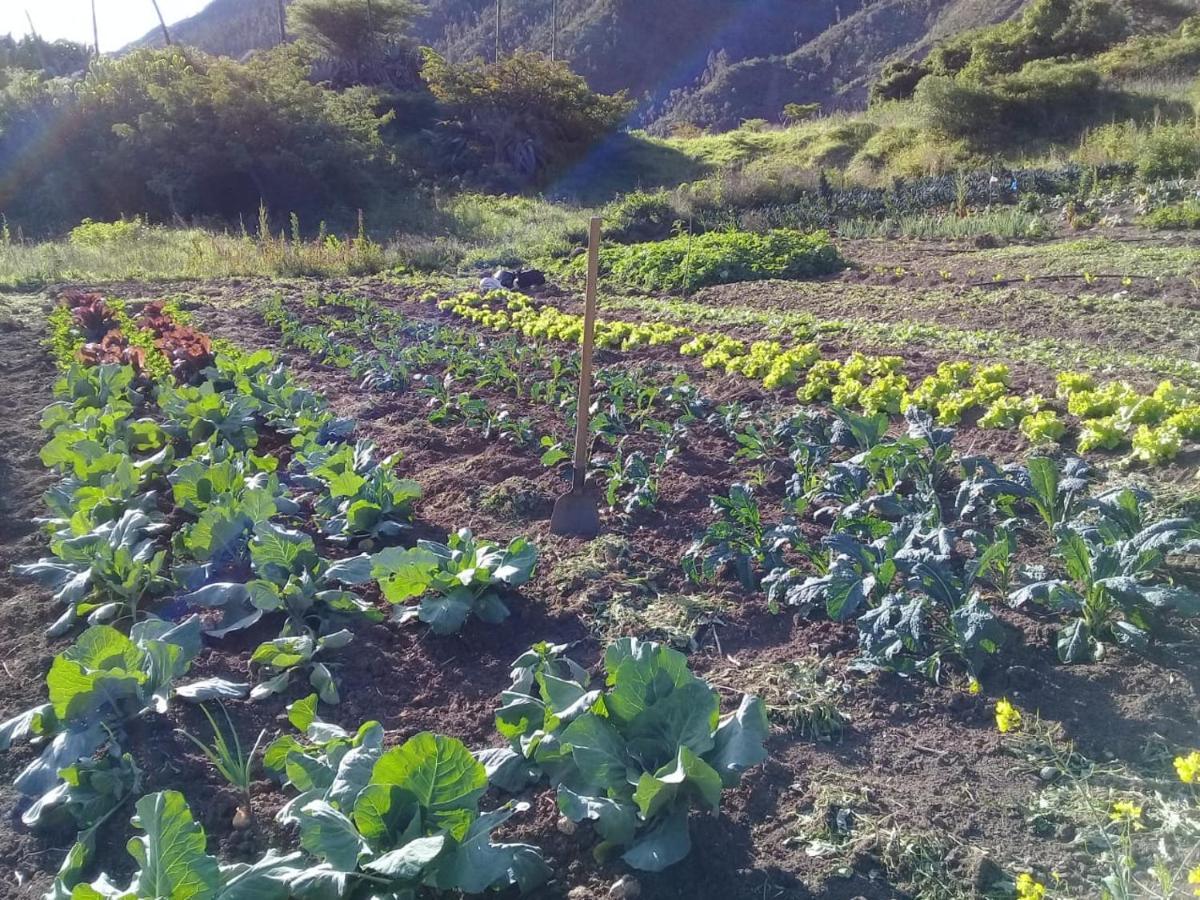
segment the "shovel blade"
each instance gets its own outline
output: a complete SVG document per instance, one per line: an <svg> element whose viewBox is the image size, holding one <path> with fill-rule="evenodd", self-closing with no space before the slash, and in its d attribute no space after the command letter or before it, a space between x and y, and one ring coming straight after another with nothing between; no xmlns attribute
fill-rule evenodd
<svg viewBox="0 0 1200 900"><path fill-rule="evenodd" d="M590 494L583 492L568 492L557 499L553 512L550 525L551 533L558 535L569 535L590 538L596 537L600 533L601 527L598 505L596 499Z"/></svg>

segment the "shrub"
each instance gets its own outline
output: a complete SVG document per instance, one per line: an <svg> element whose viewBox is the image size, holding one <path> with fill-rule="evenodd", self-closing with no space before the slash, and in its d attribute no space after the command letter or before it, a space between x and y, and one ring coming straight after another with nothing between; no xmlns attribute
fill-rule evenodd
<svg viewBox="0 0 1200 900"><path fill-rule="evenodd" d="M479 160L507 167L523 180L577 158L621 122L632 107L622 93L609 96L596 93L565 64L533 52L518 52L490 65L476 62L455 64L426 49L421 74L454 128Z"/></svg>
<svg viewBox="0 0 1200 900"><path fill-rule="evenodd" d="M616 200L605 209L606 236L621 243L628 243L660 240L670 236L674 223L678 217L670 195L664 192L647 193L638 190Z"/></svg>
<svg viewBox="0 0 1200 900"><path fill-rule="evenodd" d="M145 231L145 224L137 217L131 220L121 219L110 223L96 222L89 218L85 219L71 231L69 237L70 243L76 246L95 247L131 242L140 236Z"/></svg>
<svg viewBox="0 0 1200 900"><path fill-rule="evenodd" d="M793 230L777 230L762 234L739 232L712 232L694 237L682 236L663 241L608 249L601 253L602 268L612 279L648 290L689 291L708 285L770 279L800 279L835 273L845 267L845 263L825 232L804 233ZM583 274L587 259L580 257L571 264L574 272Z"/></svg>
<svg viewBox="0 0 1200 900"><path fill-rule="evenodd" d="M1144 225L1155 230L1191 230L1200 229L1200 201L1190 200L1182 203L1163 207L1148 213L1142 220Z"/></svg>
<svg viewBox="0 0 1200 900"><path fill-rule="evenodd" d="M1200 166L1200 137L1195 126L1181 123L1164 125L1155 128L1147 135L1137 160L1139 175L1147 181L1195 176Z"/></svg>

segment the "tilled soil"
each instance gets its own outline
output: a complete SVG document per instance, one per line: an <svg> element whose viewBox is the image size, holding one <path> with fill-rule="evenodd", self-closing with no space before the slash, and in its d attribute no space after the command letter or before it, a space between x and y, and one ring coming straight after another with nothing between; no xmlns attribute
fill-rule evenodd
<svg viewBox="0 0 1200 900"><path fill-rule="evenodd" d="M647 591L652 595L720 594L722 613L693 632L692 667L718 687L728 711L765 665L823 658L840 673L856 652L855 626L771 613L762 600L729 587L698 588L683 579L678 558L708 521L708 498L739 478L730 440L716 430L698 427L663 483L657 511L632 524L608 518L605 531L625 540L597 566L586 543L549 535L550 500L566 486L556 473L540 465L537 450L490 442L462 427L441 429L427 423L418 394L382 395L364 393L348 375L278 346L279 336L250 308L221 302L231 294L247 298L263 285L197 286L215 302L196 311L202 328L245 346L277 349L299 381L321 392L385 452L402 452L398 471L424 485L416 533L439 538L458 526L498 540L527 534L542 553L537 577L509 602L514 616L499 628L472 623L457 637L436 637L420 627L357 625L355 641L335 659L344 702L321 713L349 729L370 718L382 722L392 743L427 729L454 735L474 747L499 745L492 718L514 658L536 640L575 644L571 655L594 668L602 650L600 618L612 600ZM1052 627L1038 617L1001 610L1014 638L978 698L955 686L889 677L845 676L841 704L851 723L839 740L818 743L775 726L769 745L770 760L725 796L719 816L693 816L693 854L665 874L639 876L645 898L891 898L905 895L884 878L875 847L861 847L849 871L836 874L797 840L798 820L827 785L844 782L871 799L899 829L934 836L953 849L951 865L964 881L984 888L995 869L1036 865L1068 872L1081 864L1063 840L1032 834L1022 813L1038 783L1005 753L992 721L992 703L1002 694L1064 728L1086 754L1136 760L1152 733L1178 746L1194 740L1200 705L1200 664L1191 645L1175 634L1144 659L1114 653L1101 664L1066 667L1054 663ZM0 407L10 412L11 437L0 453L0 643L6 676L0 683L0 715L6 716L44 700L43 676L52 653L39 632L53 618L43 593L12 577L8 565L36 557L43 542L33 521L50 478L38 462L38 411L48 402L54 374L35 326L0 335ZM210 851L238 860L291 841L270 819L285 797L266 780L255 785L255 826L236 832L230 825L236 799L174 727L204 732L198 710L177 709L137 725L129 747L147 774L145 789L182 788L208 832ZM532 810L511 823L506 834L542 846L557 877L544 896L601 897L625 869L593 860L586 828L568 836L557 829L552 791L531 794ZM0 896L40 895L70 842L70 834L32 835L19 825L17 796L5 786L0 795ZM601 363L647 364L688 373L705 393L726 400L762 397L746 380L717 378L676 355L656 352L602 355ZM273 630L265 624L204 650L192 672L245 679L251 650ZM283 704L308 692L298 683L287 697L230 707L243 739L285 729ZM967 428L958 435L959 450L1015 459L1024 448L1007 433ZM540 500L518 514L503 513L482 502L489 490L514 478ZM102 836L98 864L119 881L129 872L123 824ZM0 758L6 786L31 752L17 749ZM546 411L499 396L492 398L551 427ZM180 290L128 284L118 293L132 298ZM368 291L381 302L399 301L402 291L373 283ZM437 315L406 303L404 313Z"/></svg>

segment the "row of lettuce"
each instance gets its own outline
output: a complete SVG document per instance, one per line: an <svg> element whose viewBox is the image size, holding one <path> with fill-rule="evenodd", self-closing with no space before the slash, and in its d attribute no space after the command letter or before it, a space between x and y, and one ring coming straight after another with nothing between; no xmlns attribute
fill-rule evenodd
<svg viewBox="0 0 1200 900"><path fill-rule="evenodd" d="M907 410L908 434L892 436L889 413L714 403L681 378L666 384L636 367L616 366L599 369L594 407L596 472L613 512L637 518L655 510L664 467L688 448L690 431L700 424L720 430L737 449L730 463L753 466L748 480L713 498L711 521L681 560L689 580L721 586L734 578L746 593L762 592L771 605L856 623L860 631L858 668L941 677L947 663L966 670L974 684L1001 646L1016 636L991 607L994 600L1060 620L1056 649L1065 663L1098 659L1112 643L1143 651L1170 618L1200 613L1186 561L1200 550L1200 530L1190 518L1153 518L1154 500L1145 490L1097 490L1095 474L1082 460L1035 457L1024 465L999 466L985 457L955 457L951 445L954 432L917 407ZM562 389L530 394L526 385L552 385L564 377L547 371L549 356L508 336L483 338L432 324L397 351L382 335L395 335L396 311L384 305L338 296L308 298L317 324L306 324L277 297L267 304L269 319L280 327L285 343L299 343L391 392L450 385L471 403L496 404L478 392L502 390L525 409L564 402ZM430 328L463 352L430 356ZM786 483L781 510L760 486L777 475ZM1026 565L1021 543L1041 549L1049 541L1050 560ZM633 439L660 448L653 456L625 449ZM372 371L404 370L405 379L373 379ZM339 306L356 311L353 321L328 313ZM561 456L547 452L542 462L561 466ZM816 527L826 536L817 543L809 537Z"/></svg>
<svg viewBox="0 0 1200 900"><path fill-rule="evenodd" d="M25 741L41 749L15 780L27 803L21 818L30 828L69 822L79 831L49 897L259 897L402 896L422 888L477 893L509 885L530 888L550 875L536 847L492 842L490 833L525 804L478 812L486 787L547 782L558 787L563 815L595 824L601 854L622 853L631 865L658 870L688 853L687 810L693 805L716 809L722 788L764 757L765 711L753 698L721 720L716 692L690 673L684 658L657 644L626 641L608 649L609 686L593 692L583 671L546 646L519 662L496 719L509 748L472 754L456 739L423 733L387 753L376 722L350 734L318 717L319 705L340 702L334 654L353 640L355 621L381 621L388 606L370 598L376 587L399 621L419 619L441 634L458 630L471 614L493 624L509 615L502 595L527 581L537 563L536 549L522 538L500 546L459 529L443 544L409 538L420 486L394 475L395 457L382 457L317 395L299 386L268 352L242 353L195 330L175 304L149 303L135 319L126 305L91 294L67 294L52 316L51 346L62 372L42 421L50 436L41 457L62 479L47 493L49 556L21 570L52 591L59 611L48 636L74 639L54 658L46 678L47 702L0 723L0 750ZM227 866L213 858L182 794L166 790L136 800L138 837L129 846L140 871L126 888L104 877L87 883L98 835L140 791L144 780L130 724L168 712L171 702L260 701L311 690L287 709L298 736L284 735L267 746L262 762L295 797L278 816L299 829L300 849ZM219 677L186 680L201 647L236 631L276 624L280 636L260 642L251 657L252 684ZM579 676L571 686L552 675L567 664ZM517 733L512 704L521 705L526 732ZM559 747L553 766L543 748Z"/></svg>
<svg viewBox="0 0 1200 900"><path fill-rule="evenodd" d="M1006 364L979 366L966 362L945 362L918 383L904 373L903 358L853 353L844 360L826 359L815 342L788 347L777 341L748 341L668 323L601 320L597 323L596 338L599 347L627 350L643 347L676 346L681 354L699 358L705 368L752 378L769 390L793 389L802 403L826 402L871 414L882 411L895 416L913 408L929 411L941 425L955 425L974 414L982 428L1017 428L1034 446L1049 446L1067 439L1071 419L1075 421L1078 452L1131 450L1132 459L1148 465L1161 465L1176 459L1187 441L1200 438L1200 391L1164 380L1151 392L1143 392L1122 381L1099 382L1092 374L1068 372L1058 374L1055 398L1032 392L1022 395L1012 391L1012 375ZM497 291L486 294L468 292L445 298L431 292L423 298L458 316L495 331L516 331L530 338L579 342L582 335L582 318L513 292Z"/></svg>

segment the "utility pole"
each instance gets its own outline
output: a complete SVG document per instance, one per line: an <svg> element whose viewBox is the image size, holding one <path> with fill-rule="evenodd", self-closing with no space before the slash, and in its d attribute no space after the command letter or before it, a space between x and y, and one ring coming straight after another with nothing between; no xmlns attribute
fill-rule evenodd
<svg viewBox="0 0 1200 900"><path fill-rule="evenodd" d="M170 34L166 23L163 17L157 0L151 0L159 20L164 37L165 43L168 47L172 45Z"/></svg>
<svg viewBox="0 0 1200 900"><path fill-rule="evenodd" d="M26 18L29 25L31 35L35 44L37 45L40 60L43 70L48 69L48 65L45 47L39 36L28 8L25 11Z"/></svg>
<svg viewBox="0 0 1200 900"><path fill-rule="evenodd" d="M495 62L499 63L501 55L501 37L502 15L502 0L496 0L495 5Z"/></svg>
<svg viewBox="0 0 1200 900"><path fill-rule="evenodd" d="M280 44L287 43L286 18L284 0L278 0L278 16L279 20Z"/></svg>
<svg viewBox="0 0 1200 900"><path fill-rule="evenodd" d="M553 0L552 27L552 50L551 57L552 61L556 61L558 52L559 13L559 0Z"/></svg>
<svg viewBox="0 0 1200 900"><path fill-rule="evenodd" d="M93 21L94 47L96 57L100 58L100 52L98 32L98 21L96 9L96 0L91 0L92 15Z"/></svg>

